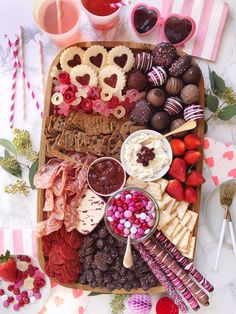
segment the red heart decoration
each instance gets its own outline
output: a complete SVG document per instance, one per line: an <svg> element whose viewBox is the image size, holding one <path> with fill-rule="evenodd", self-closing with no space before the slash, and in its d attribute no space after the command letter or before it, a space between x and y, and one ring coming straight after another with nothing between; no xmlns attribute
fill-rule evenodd
<svg viewBox="0 0 236 314"><path fill-rule="evenodd" d="M209 142L208 138L207 140L206 138L204 141L204 149L208 149L210 145Z"/></svg>
<svg viewBox="0 0 236 314"><path fill-rule="evenodd" d="M82 86L87 85L89 85L90 77L90 75L88 74L83 75L85 76L76 76L76 81L82 85Z"/></svg>
<svg viewBox="0 0 236 314"><path fill-rule="evenodd" d="M96 66L96 67L100 68L103 60L103 56L102 53L100 53L96 56L91 56L90 58L90 62Z"/></svg>
<svg viewBox="0 0 236 314"><path fill-rule="evenodd" d="M207 164L210 168L214 167L214 161L213 157L208 157L210 158L206 158L205 160Z"/></svg>
<svg viewBox="0 0 236 314"><path fill-rule="evenodd" d="M218 176L213 176L212 178L215 184L215 185L219 185L219 180Z"/></svg>
<svg viewBox="0 0 236 314"><path fill-rule="evenodd" d="M73 67L77 65L80 65L81 63L81 59L79 55L75 54L73 58L73 59L67 61L68 66Z"/></svg>
<svg viewBox="0 0 236 314"><path fill-rule="evenodd" d="M122 68L124 68L128 59L128 58L127 54L122 54L122 55L118 57L118 56L114 58L114 62L119 66Z"/></svg>
<svg viewBox="0 0 236 314"><path fill-rule="evenodd" d="M55 281L50 281L51 285L51 288L53 288L57 286L57 283L53 282Z"/></svg>
<svg viewBox="0 0 236 314"><path fill-rule="evenodd" d="M46 313L47 309L46 307L43 307L39 313L37 314L42 314Z"/></svg>
<svg viewBox="0 0 236 314"><path fill-rule="evenodd" d="M83 292L84 291L80 290L73 289L72 292L74 298L76 298L80 297L83 293Z"/></svg>
<svg viewBox="0 0 236 314"><path fill-rule="evenodd" d="M84 314L85 313L85 309L84 308L80 306L78 310L78 314Z"/></svg>
<svg viewBox="0 0 236 314"><path fill-rule="evenodd" d="M228 176L231 177L236 178L236 168L231 169L228 173Z"/></svg>
<svg viewBox="0 0 236 314"><path fill-rule="evenodd" d="M144 4L137 4L139 5L135 6L133 10L131 15L132 25L137 34L140 35L149 33L151 31L157 26L159 18L159 10L154 7L149 7Z"/></svg>
<svg viewBox="0 0 236 314"><path fill-rule="evenodd" d="M166 37L171 43L175 45L184 41L189 37L193 29L193 21L188 18L182 17L184 18L179 17L176 15L167 18L165 22L165 26L164 29Z"/></svg>
<svg viewBox="0 0 236 314"><path fill-rule="evenodd" d="M117 87L116 86L117 82L118 79L117 74L113 74L109 77L104 79L104 81L105 83L113 88Z"/></svg>
<svg viewBox="0 0 236 314"><path fill-rule="evenodd" d="M223 158L230 160L232 160L234 157L234 152L232 151L228 151L223 154Z"/></svg>

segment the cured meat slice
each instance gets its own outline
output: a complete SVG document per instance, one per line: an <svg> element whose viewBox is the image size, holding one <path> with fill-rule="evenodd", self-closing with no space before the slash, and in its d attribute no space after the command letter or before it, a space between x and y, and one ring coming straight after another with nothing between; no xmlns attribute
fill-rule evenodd
<svg viewBox="0 0 236 314"><path fill-rule="evenodd" d="M46 189L51 187L54 181L54 179L57 173L57 171L61 164L61 160L57 158L52 158L54 159L50 159L48 163L40 168L37 172L34 178L34 185L39 189Z"/></svg>
<svg viewBox="0 0 236 314"><path fill-rule="evenodd" d="M55 216L53 217L58 220L63 220L64 218L64 214L66 203L66 196L64 195L60 195L62 196L57 196L55 197L55 201L54 212L51 214Z"/></svg>
<svg viewBox="0 0 236 314"><path fill-rule="evenodd" d="M56 196L60 196L63 192L67 178L67 175L70 170L74 165L72 162L67 161L63 161L61 164L61 165L57 171L53 184L52 188L53 192Z"/></svg>
<svg viewBox="0 0 236 314"><path fill-rule="evenodd" d="M47 235L51 233L60 229L63 223L63 220L57 220L53 215L49 215L51 216L46 220L41 222L34 228L33 233L36 237L41 237L45 235Z"/></svg>
<svg viewBox="0 0 236 314"><path fill-rule="evenodd" d="M46 189L45 198L46 198L44 206L43 211L52 211L54 207L54 195L51 188L47 188L49 189Z"/></svg>

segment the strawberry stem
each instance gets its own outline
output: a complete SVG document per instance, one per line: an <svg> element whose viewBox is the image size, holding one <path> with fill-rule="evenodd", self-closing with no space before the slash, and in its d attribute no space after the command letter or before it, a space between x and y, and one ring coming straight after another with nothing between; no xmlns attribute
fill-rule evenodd
<svg viewBox="0 0 236 314"><path fill-rule="evenodd" d="M0 257L0 263L6 263L8 260L10 256L10 252L8 249L5 253L5 255L2 254Z"/></svg>

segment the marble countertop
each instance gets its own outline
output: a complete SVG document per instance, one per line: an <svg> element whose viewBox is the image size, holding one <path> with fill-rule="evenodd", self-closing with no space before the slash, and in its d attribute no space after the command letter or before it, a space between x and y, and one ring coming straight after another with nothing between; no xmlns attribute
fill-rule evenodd
<svg viewBox="0 0 236 314"><path fill-rule="evenodd" d="M12 73L11 68L11 59L4 36L6 33L14 40L14 34L19 34L19 26L23 25L25 32L25 50L26 72L41 104L43 103L43 96L40 81L39 52L37 43L39 39L43 42L45 77L52 61L59 49L54 43L38 30L33 20L32 9L33 0L24 1L18 0L9 0L0 2L0 88L1 94L0 137L11 138L11 132L9 128L9 114L11 82ZM201 309L199 313L219 314L223 312L227 314L235 314L236 302L236 260L233 254L233 250L226 247L223 248L218 273L213 270L217 244L209 232L205 223L204 214L200 218L195 262L200 271L214 284L215 290L211 297L211 306ZM36 222L36 191L32 191L26 199L22 196L12 196L2 192L4 186L13 182L14 178L10 176L0 169L1 178L0 183L0 228L32 228ZM236 90L235 72L236 68L236 35L235 31L236 23L236 0L228 0L230 11L216 63L209 63L203 60L198 60L205 78L205 84L209 87L208 72L208 64L226 80L227 84ZM79 40L100 40L141 41L127 25L130 13L125 9L120 22L115 28L106 33L94 30L89 23L86 16L82 13L80 21L81 36ZM22 121L21 98L21 87L18 83L15 117L15 127L28 129L32 136L35 150L39 150L39 146L41 127L41 119L28 94L27 97L27 121ZM236 125L235 119L230 122L210 122L208 136L220 141L236 143ZM96 310L97 314L111 313L106 308L109 297L101 296L93 298L93 304L89 304L89 314L93 314L98 305L103 303L102 310ZM208 181L203 185L202 198L202 205L206 196L214 187L208 169L204 165L204 174ZM155 43L155 38L149 35L145 42ZM154 4L156 0L145 0L149 4ZM152 314L156 313L153 309Z"/></svg>

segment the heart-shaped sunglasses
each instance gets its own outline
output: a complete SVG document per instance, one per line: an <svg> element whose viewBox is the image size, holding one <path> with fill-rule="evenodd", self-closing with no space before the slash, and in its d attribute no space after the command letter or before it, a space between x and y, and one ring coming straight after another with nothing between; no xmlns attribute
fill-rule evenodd
<svg viewBox="0 0 236 314"><path fill-rule="evenodd" d="M194 34L196 29L196 25L194 20L190 17L186 16L182 16L174 13L169 15L165 18L162 18L159 10L155 7L150 7L143 3L138 3L133 9L131 15L131 19L132 25L137 35L142 36L147 35L159 26L164 27L164 34L167 40L174 45L182 45L191 38Z"/></svg>

